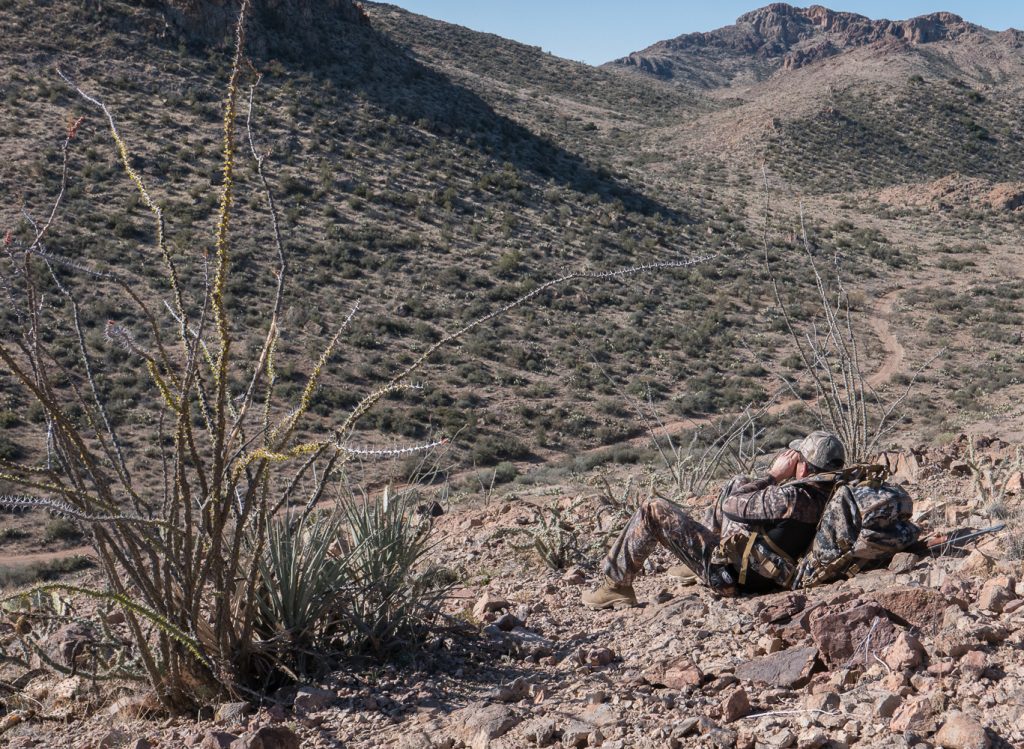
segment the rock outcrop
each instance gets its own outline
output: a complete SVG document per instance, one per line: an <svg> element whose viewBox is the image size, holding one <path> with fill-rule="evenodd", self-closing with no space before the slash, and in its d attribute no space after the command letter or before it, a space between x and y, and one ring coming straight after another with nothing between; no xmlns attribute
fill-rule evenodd
<svg viewBox="0 0 1024 749"><path fill-rule="evenodd" d="M755 71L769 72L778 68L795 69L858 47L875 44L917 45L956 39L968 33L986 31L951 13L939 12L904 20L874 20L854 13L833 11L820 5L799 8L783 3L774 3L739 17L734 25L708 32L691 33L661 42L608 64L612 66L631 66L641 71L666 79L675 78L694 53L712 59L727 78L733 68L740 69L735 60L731 66L722 58L737 57L753 58Z"/></svg>

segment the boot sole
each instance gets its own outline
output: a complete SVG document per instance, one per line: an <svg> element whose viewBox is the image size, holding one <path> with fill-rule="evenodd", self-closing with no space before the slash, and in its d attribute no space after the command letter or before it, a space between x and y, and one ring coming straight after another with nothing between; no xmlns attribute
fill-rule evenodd
<svg viewBox="0 0 1024 749"><path fill-rule="evenodd" d="M674 565L667 570L667 575L674 580L685 585L693 584L697 582L697 575L685 565Z"/></svg>
<svg viewBox="0 0 1024 749"><path fill-rule="evenodd" d="M613 601L601 604L587 602L583 602L584 606L591 610L606 610L610 609L617 610L627 608L632 608L639 605L636 601L623 600L619 601Z"/></svg>

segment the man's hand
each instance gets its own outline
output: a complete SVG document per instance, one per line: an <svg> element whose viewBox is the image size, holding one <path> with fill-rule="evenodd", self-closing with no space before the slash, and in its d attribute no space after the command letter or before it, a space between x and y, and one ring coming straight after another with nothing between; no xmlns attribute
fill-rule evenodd
<svg viewBox="0 0 1024 749"><path fill-rule="evenodd" d="M778 483L795 477L798 464L803 460L801 454L795 450L791 449L787 449L778 455L767 473Z"/></svg>

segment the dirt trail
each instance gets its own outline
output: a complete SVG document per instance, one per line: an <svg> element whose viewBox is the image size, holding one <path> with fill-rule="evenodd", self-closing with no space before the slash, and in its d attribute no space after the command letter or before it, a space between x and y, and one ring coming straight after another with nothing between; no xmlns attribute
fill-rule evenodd
<svg viewBox="0 0 1024 749"><path fill-rule="evenodd" d="M899 294L899 290L893 290L879 298L876 308L868 319L872 329L879 338L886 351L886 356L880 368L866 379L868 386L876 388L886 383L895 375L903 371L905 356L905 349L892 332L890 325L892 309Z"/></svg>
<svg viewBox="0 0 1024 749"><path fill-rule="evenodd" d="M866 378L867 384L874 389L888 382L895 375L903 371L905 356L905 349L892 332L890 324L892 310L900 290L892 290L878 298L867 319L872 330L879 338L885 351L885 357L877 370ZM639 447L649 442L652 437L676 436L686 431L709 425L715 421L729 416L727 413L711 416L681 419L665 422L651 432L616 443L582 451L576 454L582 456L598 453L612 447L627 446ZM92 548L87 546L57 551L9 555L0 555L0 566L21 566L77 556L95 556ZM792 397L777 401L757 412L763 415L776 415L785 412L798 405L811 402ZM453 481L469 475L475 471L464 471L449 477ZM552 451L549 455L541 455L544 460L555 459L564 455Z"/></svg>
<svg viewBox="0 0 1024 749"><path fill-rule="evenodd" d="M43 563L80 556L95 557L95 551L89 546L81 546L72 548L55 551L27 553L6 555L0 555L0 567L20 567L30 564Z"/></svg>

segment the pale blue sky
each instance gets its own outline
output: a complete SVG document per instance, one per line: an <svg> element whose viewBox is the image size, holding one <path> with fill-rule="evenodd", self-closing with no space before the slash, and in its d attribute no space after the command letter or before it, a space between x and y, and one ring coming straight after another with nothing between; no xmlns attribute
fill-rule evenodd
<svg viewBox="0 0 1024 749"><path fill-rule="evenodd" d="M391 0L395 4L414 12L541 47L556 55L593 64L599 64L646 47L655 42L689 32L710 30L733 23L739 15L767 4L768 0L739 2L735 0L562 0ZM876 18L903 19L941 10L957 13L969 21L993 29L1024 28L1024 0L836 0L819 4ZM801 7L813 3L793 2Z"/></svg>

